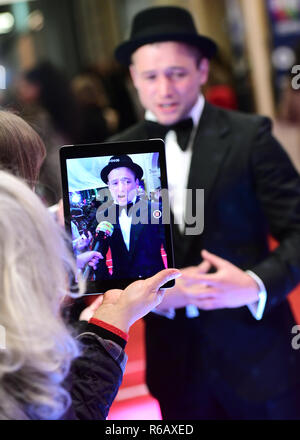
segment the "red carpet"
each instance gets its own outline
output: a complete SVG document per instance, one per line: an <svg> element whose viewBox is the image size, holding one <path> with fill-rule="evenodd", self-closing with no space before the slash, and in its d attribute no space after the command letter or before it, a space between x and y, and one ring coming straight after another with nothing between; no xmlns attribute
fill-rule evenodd
<svg viewBox="0 0 300 440"><path fill-rule="evenodd" d="M128 356L128 360L123 381L116 398L111 408L108 418L110 420L161 420L161 415L159 406L156 400L150 396L147 388L145 384L145 363L144 340L144 320L140 320L131 327L129 335L129 340L126 348L126 352Z"/></svg>

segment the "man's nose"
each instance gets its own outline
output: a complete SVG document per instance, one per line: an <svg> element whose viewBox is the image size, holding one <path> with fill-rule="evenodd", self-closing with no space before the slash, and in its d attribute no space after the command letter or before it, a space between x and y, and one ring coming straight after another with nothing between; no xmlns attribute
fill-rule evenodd
<svg viewBox="0 0 300 440"><path fill-rule="evenodd" d="M159 95L162 97L171 96L172 94L172 85L171 81L168 77L164 76L163 76L159 78L158 83L158 87Z"/></svg>
<svg viewBox="0 0 300 440"><path fill-rule="evenodd" d="M126 183L122 181L119 181L118 186L119 191L121 191L125 190L126 186Z"/></svg>

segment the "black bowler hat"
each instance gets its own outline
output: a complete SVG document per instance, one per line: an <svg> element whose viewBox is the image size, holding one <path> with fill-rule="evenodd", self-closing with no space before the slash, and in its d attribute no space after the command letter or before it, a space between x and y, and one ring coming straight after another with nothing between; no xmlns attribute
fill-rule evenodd
<svg viewBox="0 0 300 440"><path fill-rule="evenodd" d="M131 65L131 56L133 52L141 46L151 43L165 41L175 41L184 42L196 46L202 51L203 55L209 59L216 53L217 47L213 40L197 33L196 27L190 13L185 9L178 7L168 6L166 7L154 7L148 8L138 13L134 18L130 38L129 40L124 42L116 48L115 53L116 59L121 63L127 65Z"/></svg>
<svg viewBox="0 0 300 440"><path fill-rule="evenodd" d="M102 169L100 176L104 183L108 184L108 176L111 171L116 168L123 167L129 168L130 169L134 172L136 179L140 180L142 178L143 174L143 170L139 165L135 164L129 156L125 155L122 155L118 156L112 156L109 161L108 165Z"/></svg>

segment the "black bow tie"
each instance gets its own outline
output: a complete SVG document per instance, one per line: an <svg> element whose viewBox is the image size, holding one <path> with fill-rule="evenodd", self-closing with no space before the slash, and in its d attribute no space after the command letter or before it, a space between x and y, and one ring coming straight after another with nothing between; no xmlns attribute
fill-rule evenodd
<svg viewBox="0 0 300 440"><path fill-rule="evenodd" d="M135 204L132 202L130 202L125 205L121 205L117 204L118 216L120 216L123 210L125 210L127 215L128 215L130 208Z"/></svg>
<svg viewBox="0 0 300 440"><path fill-rule="evenodd" d="M146 126L149 131L149 137L158 137L164 139L168 131L173 130L176 132L177 138L177 142L183 151L187 150L188 143L193 126L193 122L192 118L188 118L180 121L175 124L171 125L163 125L153 121L146 121Z"/></svg>

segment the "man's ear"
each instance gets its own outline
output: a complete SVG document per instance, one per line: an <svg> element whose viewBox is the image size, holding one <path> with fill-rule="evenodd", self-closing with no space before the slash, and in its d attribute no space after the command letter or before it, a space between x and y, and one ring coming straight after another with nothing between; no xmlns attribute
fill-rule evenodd
<svg viewBox="0 0 300 440"><path fill-rule="evenodd" d="M129 67L129 70L131 78L135 87L136 87L137 75L137 73L134 65L132 63Z"/></svg>
<svg viewBox="0 0 300 440"><path fill-rule="evenodd" d="M200 84L201 86L205 84L207 82L209 73L210 63L208 59L207 58L203 58L200 62L198 68L200 72Z"/></svg>

